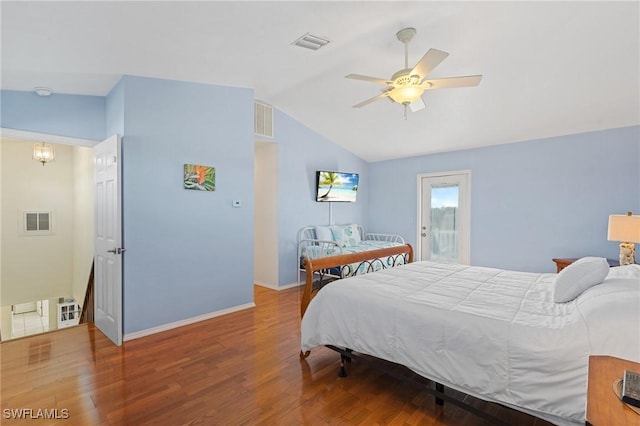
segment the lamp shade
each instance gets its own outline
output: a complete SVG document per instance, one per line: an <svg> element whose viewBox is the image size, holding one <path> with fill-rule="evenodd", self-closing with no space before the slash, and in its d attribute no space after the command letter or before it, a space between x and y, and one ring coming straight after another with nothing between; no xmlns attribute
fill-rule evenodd
<svg viewBox="0 0 640 426"><path fill-rule="evenodd" d="M630 214L626 215L609 215L608 236L609 241L627 242L640 243L640 215L633 215Z"/></svg>

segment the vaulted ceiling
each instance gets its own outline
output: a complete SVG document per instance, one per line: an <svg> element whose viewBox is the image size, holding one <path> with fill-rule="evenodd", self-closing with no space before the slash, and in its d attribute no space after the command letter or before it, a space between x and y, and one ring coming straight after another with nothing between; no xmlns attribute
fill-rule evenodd
<svg viewBox="0 0 640 426"><path fill-rule="evenodd" d="M256 99L269 103L362 158L372 161L498 144L640 124L640 2L508 2L361 1L349 2L249 2L245 1L157 2L15 2L1 1L1 88L32 91L35 86L48 86L56 93L106 95L121 75L125 74L253 88ZM351 106L378 94L383 86L344 78L349 72L387 78L404 66L404 46L395 38L397 30L413 26L418 32L408 47L410 68L432 47L451 54L428 75L432 78L479 74L484 76L478 87L426 91L423 98L427 108L404 117L402 107L385 98L357 110ZM330 39L329 45L315 51L293 46L292 42L307 32Z"/></svg>

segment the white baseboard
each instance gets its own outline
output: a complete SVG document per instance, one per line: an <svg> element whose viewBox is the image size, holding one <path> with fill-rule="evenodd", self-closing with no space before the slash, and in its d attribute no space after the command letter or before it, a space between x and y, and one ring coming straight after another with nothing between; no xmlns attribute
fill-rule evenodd
<svg viewBox="0 0 640 426"><path fill-rule="evenodd" d="M305 282L303 281L299 284L296 282L289 284L283 285L278 287L278 290L283 290L305 285Z"/></svg>
<svg viewBox="0 0 640 426"><path fill-rule="evenodd" d="M238 311L255 307L254 301L249 303L218 311L201 315L151 328L126 334L123 337L123 341L128 341L169 330L213 318Z"/></svg>
<svg viewBox="0 0 640 426"><path fill-rule="evenodd" d="M254 281L254 284L263 287L278 291L285 290L291 288L297 287L299 283L295 283L287 284L282 286L278 286L257 281ZM305 284L304 281L300 283L300 286L303 286Z"/></svg>
<svg viewBox="0 0 640 426"><path fill-rule="evenodd" d="M278 286L273 284L267 283L262 282L254 280L254 284L262 287L274 290L278 290Z"/></svg>

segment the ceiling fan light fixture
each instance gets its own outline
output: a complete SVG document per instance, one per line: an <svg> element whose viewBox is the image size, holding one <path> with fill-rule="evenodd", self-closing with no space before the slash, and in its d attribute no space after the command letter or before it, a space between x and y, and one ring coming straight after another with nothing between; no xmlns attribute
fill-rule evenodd
<svg viewBox="0 0 640 426"><path fill-rule="evenodd" d="M394 89L389 93L389 97L394 101L401 104L409 104L415 101L423 95L424 91L423 87L412 85L406 85Z"/></svg>
<svg viewBox="0 0 640 426"><path fill-rule="evenodd" d="M425 80L429 73L445 59L450 54L433 48L428 50L413 68L408 68L408 44L416 33L415 28L405 28L397 32L396 37L404 44L405 55L404 68L394 73L390 80L358 74L350 74L345 77L386 85L386 89L382 94L366 100L353 106L355 108L359 108L369 104L374 101L387 97L393 101L404 106L404 115L406 120L408 106L412 111L418 111L425 108L424 102L421 97L426 90L445 88L466 87L472 87L478 85L482 76L480 75L442 78Z"/></svg>

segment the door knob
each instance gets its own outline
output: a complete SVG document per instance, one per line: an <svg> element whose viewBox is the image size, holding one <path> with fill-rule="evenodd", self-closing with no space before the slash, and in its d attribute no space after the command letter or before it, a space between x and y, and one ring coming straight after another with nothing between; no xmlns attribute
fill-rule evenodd
<svg viewBox="0 0 640 426"><path fill-rule="evenodd" d="M423 233L425 232L421 233L422 238L423 237L426 237L427 235L427 233Z"/></svg>

